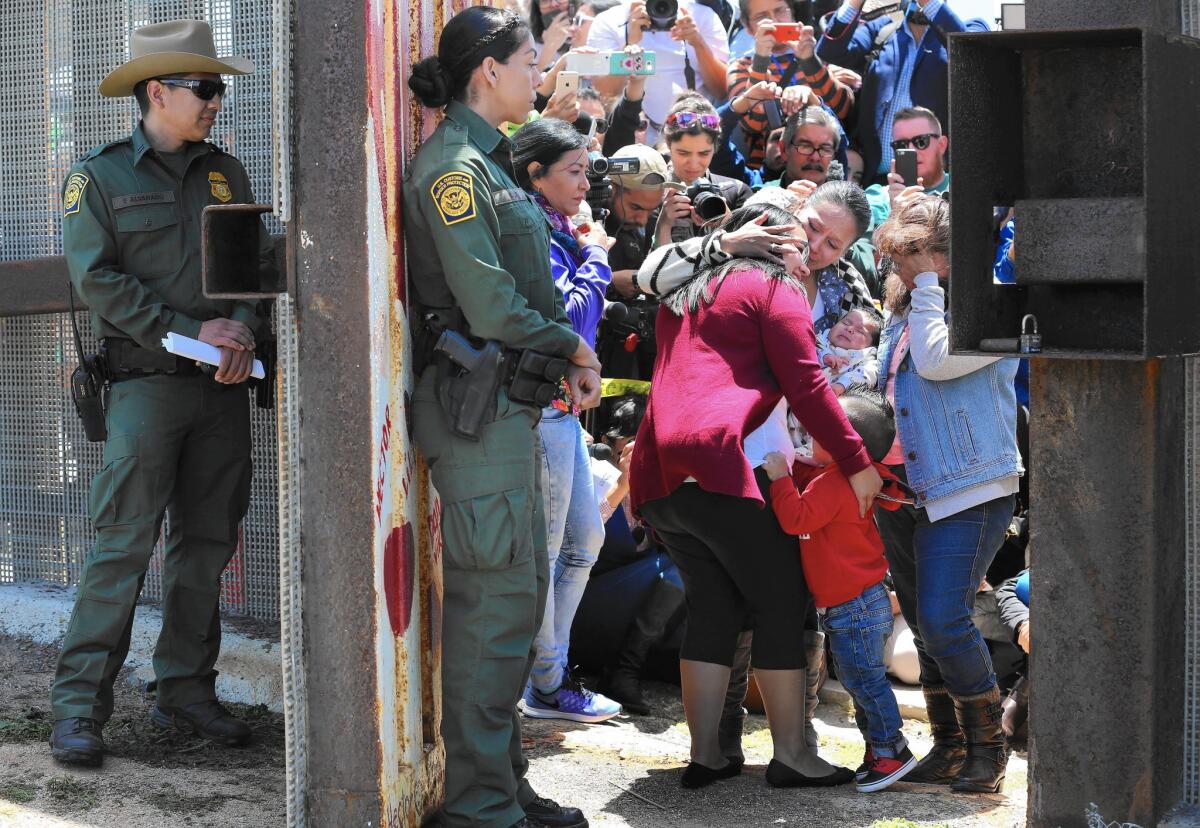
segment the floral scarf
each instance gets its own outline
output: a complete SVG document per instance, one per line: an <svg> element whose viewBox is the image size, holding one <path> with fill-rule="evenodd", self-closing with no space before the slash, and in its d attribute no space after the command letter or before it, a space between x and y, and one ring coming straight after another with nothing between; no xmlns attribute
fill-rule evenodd
<svg viewBox="0 0 1200 828"><path fill-rule="evenodd" d="M545 197L539 193L533 192L531 196L535 203L539 205L546 216L551 227L551 235L555 242L567 252L577 266L584 262L584 255L575 237L573 226L567 217L551 205Z"/></svg>

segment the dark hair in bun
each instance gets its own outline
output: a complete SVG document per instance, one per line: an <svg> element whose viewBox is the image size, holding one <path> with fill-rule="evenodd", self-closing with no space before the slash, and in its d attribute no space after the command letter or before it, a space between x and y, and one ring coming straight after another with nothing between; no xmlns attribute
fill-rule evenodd
<svg viewBox="0 0 1200 828"><path fill-rule="evenodd" d="M523 45L530 34L528 24L513 12L485 6L474 6L461 11L447 23L440 37L437 56L423 59L414 66L407 84L425 107L442 108L451 101L462 98L474 71L488 56L504 64Z"/></svg>

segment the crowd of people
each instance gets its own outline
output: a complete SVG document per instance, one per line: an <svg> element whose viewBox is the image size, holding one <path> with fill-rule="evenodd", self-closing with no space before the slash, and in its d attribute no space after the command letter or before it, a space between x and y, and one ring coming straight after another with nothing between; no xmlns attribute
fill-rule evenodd
<svg viewBox="0 0 1200 828"><path fill-rule="evenodd" d="M706 0L530 0L507 10L473 7L448 22L435 55L416 65L408 84L424 105L445 110L443 123L415 157L405 188L417 377L413 433L442 499L445 549L444 660L447 825L586 826L581 812L535 795L524 776L518 715L590 723L653 711L640 680L665 672L680 681L692 748L680 784L700 788L741 773L747 695L760 696L774 745L765 780L774 787L854 786L866 793L906 780L968 792L998 793L1028 699L1028 577L1020 515L1027 504L1018 424L1028 417L1017 359L952 356L948 337L950 140L947 131L947 33L989 29L954 13L954 0L907 0L893 14L864 14L864 1ZM853 698L865 756L856 770L822 760L813 718L825 674L834 673ZM482 352L496 342L504 377L481 427L470 428L463 413L478 393L476 363L441 348L448 331ZM935 744L920 760L909 747L888 673L922 688ZM561 83L578 56L599 52L652 61L652 74L597 74ZM1015 220L998 215L996 280L1011 280Z"/></svg>

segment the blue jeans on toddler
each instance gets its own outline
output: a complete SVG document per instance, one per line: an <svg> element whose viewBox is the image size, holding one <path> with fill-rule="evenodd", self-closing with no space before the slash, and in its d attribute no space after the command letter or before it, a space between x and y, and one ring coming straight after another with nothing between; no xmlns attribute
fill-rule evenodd
<svg viewBox="0 0 1200 828"><path fill-rule="evenodd" d="M867 716L867 736L875 756L893 758L908 745L901 731L902 722L897 702L886 673L884 658L885 645L893 629L893 616L887 589L880 583L866 589L859 597L839 605L818 611L823 629L827 635L838 678Z"/></svg>

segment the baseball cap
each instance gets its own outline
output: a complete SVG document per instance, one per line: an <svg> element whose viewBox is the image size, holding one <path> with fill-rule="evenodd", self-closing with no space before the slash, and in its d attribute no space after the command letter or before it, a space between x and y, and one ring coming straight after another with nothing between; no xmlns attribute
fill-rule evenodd
<svg viewBox="0 0 1200 828"><path fill-rule="evenodd" d="M614 154L613 158L636 158L639 162L639 172L632 174L609 174L616 184L626 189L647 190L662 190L668 179L668 165L661 153L647 145L636 144L623 147Z"/></svg>

